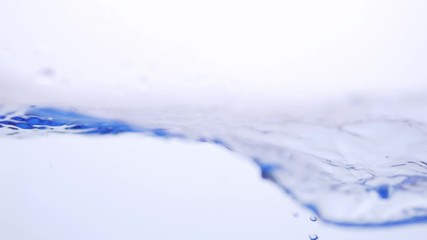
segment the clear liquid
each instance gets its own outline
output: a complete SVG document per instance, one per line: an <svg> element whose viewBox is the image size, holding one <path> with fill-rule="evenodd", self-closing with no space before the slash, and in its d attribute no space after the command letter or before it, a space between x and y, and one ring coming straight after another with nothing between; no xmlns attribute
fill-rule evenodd
<svg viewBox="0 0 427 240"><path fill-rule="evenodd" d="M30 107L17 112L5 112L0 122L4 135L36 135L40 133L74 133L90 135L102 135L126 133L135 133L158 137L205 142L215 144L242 155L256 163L260 168L262 177L275 183L300 204L310 210L325 222L347 226L382 226L406 224L426 221L427 217L427 193L425 185L427 181L427 165L424 160L427 154L423 146L427 141L422 124L413 121L393 120L369 120L352 122L335 126L319 122L274 122L267 125L256 122L242 122L238 119L225 121L221 119L203 119L203 123L194 118L190 123L169 116L156 120L158 127L152 127L147 124L132 125L118 120L111 120L53 108Z"/></svg>

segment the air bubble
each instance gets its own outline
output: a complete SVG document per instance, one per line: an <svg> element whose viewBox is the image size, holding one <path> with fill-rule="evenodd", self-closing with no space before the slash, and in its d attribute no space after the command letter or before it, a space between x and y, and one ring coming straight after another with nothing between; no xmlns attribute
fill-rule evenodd
<svg viewBox="0 0 427 240"><path fill-rule="evenodd" d="M310 240L316 240L320 238L315 234L311 234L313 235L309 235Z"/></svg>
<svg viewBox="0 0 427 240"><path fill-rule="evenodd" d="M310 219L310 221L315 222L317 221L317 217L313 216L311 216Z"/></svg>

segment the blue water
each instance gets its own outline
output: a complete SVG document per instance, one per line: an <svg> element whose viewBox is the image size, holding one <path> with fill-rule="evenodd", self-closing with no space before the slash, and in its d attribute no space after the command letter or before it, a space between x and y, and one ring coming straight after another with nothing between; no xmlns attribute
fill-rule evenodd
<svg viewBox="0 0 427 240"><path fill-rule="evenodd" d="M370 120L354 122L336 127L318 123L290 122L281 123L268 131L255 123L249 128L239 128L238 123L227 130L221 130L222 125L207 121L193 120L186 126L177 124L168 128L166 124L158 124L162 127L154 127L125 121L93 116L66 109L33 106L15 111L0 112L0 136L36 136L40 134L60 133L92 135L120 134L127 133L142 134L166 139L173 138L212 143L245 156L260 167L262 177L275 183L286 193L317 216L309 220L316 221L317 217L325 222L343 226L375 227L427 222L427 136L422 125L411 121L389 120Z"/></svg>

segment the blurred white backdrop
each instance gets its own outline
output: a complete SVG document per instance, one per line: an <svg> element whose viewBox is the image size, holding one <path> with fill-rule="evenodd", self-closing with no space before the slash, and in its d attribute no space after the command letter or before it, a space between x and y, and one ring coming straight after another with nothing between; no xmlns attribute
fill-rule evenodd
<svg viewBox="0 0 427 240"><path fill-rule="evenodd" d="M179 1L89 0L59 1L3 0L0 10L0 94L2 103L22 103L26 104L51 103L74 105L90 101L92 105L121 106L166 104L203 105L252 104L260 101L262 105L306 102L312 102L355 94L387 96L425 90L427 54L425 46L427 39L427 18L424 13L427 9L427 3L421 0L401 1L273 1L243 1L239 0L206 2L189 0Z"/></svg>

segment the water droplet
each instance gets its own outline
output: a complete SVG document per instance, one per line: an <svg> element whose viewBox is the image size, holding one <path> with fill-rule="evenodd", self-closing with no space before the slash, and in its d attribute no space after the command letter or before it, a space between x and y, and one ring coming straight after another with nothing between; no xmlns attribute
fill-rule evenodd
<svg viewBox="0 0 427 240"><path fill-rule="evenodd" d="M47 67L42 69L41 69L35 79L37 83L44 85L50 85L54 83L55 79L55 70L52 68Z"/></svg>
<svg viewBox="0 0 427 240"><path fill-rule="evenodd" d="M294 215L292 216L296 218L299 217L299 213L297 212L295 212L291 215Z"/></svg>
<svg viewBox="0 0 427 240"><path fill-rule="evenodd" d="M315 234L312 234L310 235L309 236L310 240L316 240L320 238Z"/></svg>
<svg viewBox="0 0 427 240"><path fill-rule="evenodd" d="M51 76L55 75L55 70L52 68L47 67L45 68L44 68L40 71L41 75L47 76Z"/></svg>
<svg viewBox="0 0 427 240"><path fill-rule="evenodd" d="M310 219L310 221L315 222L317 221L317 217L313 216L311 216Z"/></svg>

